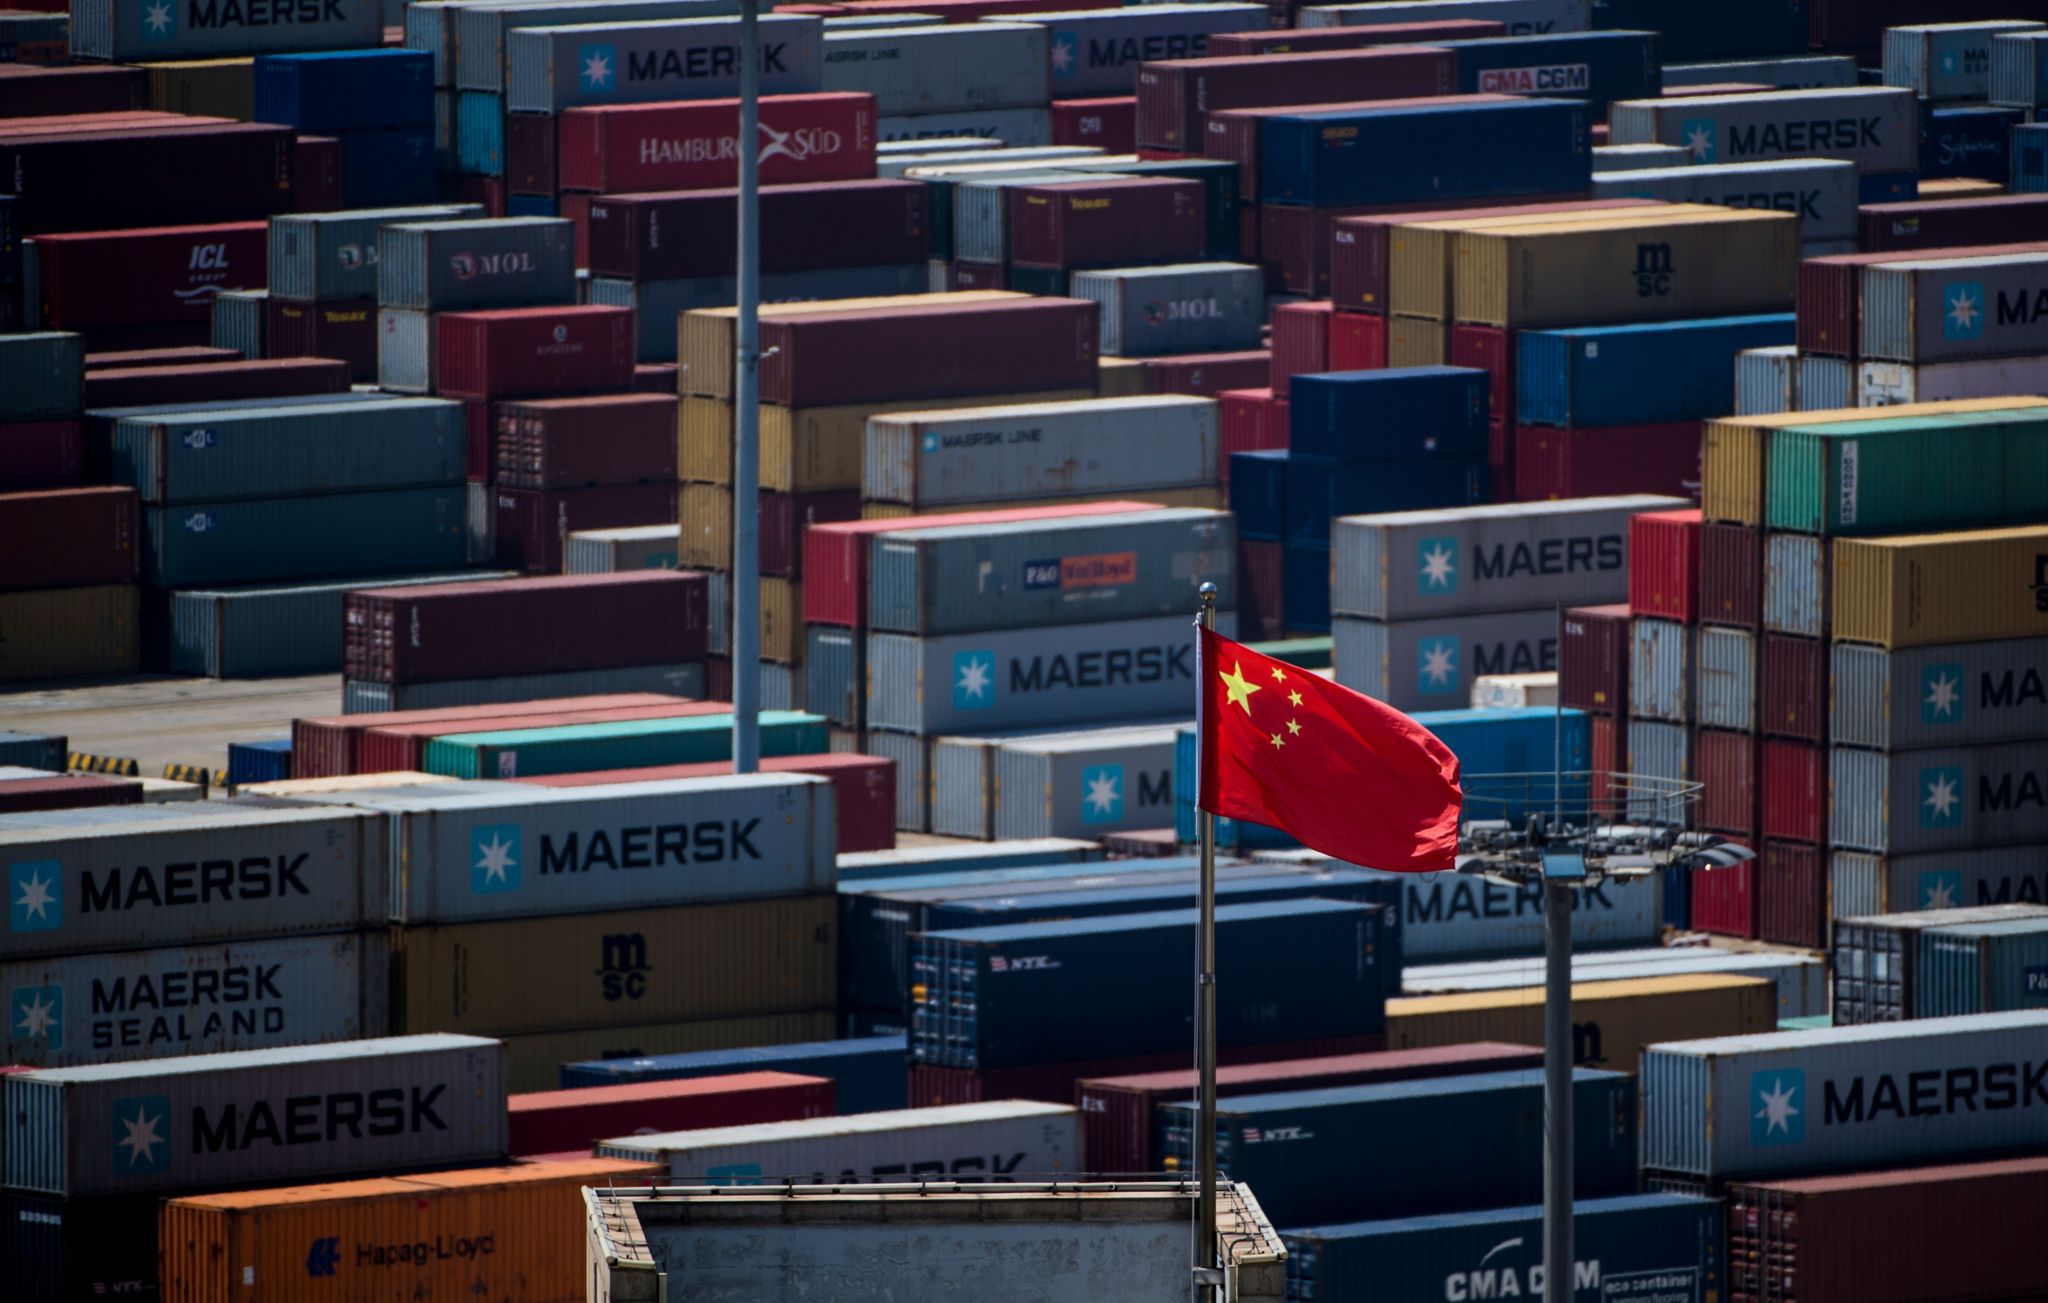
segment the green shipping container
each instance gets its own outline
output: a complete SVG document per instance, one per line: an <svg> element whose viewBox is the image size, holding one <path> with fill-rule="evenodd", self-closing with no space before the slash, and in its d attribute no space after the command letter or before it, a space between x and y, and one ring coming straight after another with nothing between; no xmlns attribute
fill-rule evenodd
<svg viewBox="0 0 2048 1303"><path fill-rule="evenodd" d="M2026 521L2048 517L2048 411L2032 409L1938 414L1797 426L1771 431L1765 495L1766 526L1771 530L1828 535L1877 535Z"/></svg>
<svg viewBox="0 0 2048 1303"><path fill-rule="evenodd" d="M731 757L733 718L730 713L441 736L428 741L422 763L427 772L466 779L520 777L720 761ZM761 754L771 756L821 753L829 749L826 721L820 716L790 711L762 711L759 716Z"/></svg>

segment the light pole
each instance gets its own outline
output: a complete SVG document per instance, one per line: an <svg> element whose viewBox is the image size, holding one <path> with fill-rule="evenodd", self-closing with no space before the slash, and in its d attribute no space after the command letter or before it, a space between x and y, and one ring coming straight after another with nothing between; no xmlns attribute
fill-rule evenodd
<svg viewBox="0 0 2048 1303"><path fill-rule="evenodd" d="M734 722L732 753L735 773L751 773L759 768L759 641L760 607L757 517L758 495L759 307L758 226L759 85L760 81L759 0L740 0L740 111L737 140L738 180L736 273L737 286L736 357L732 504L734 546L729 579L731 600L730 647Z"/></svg>

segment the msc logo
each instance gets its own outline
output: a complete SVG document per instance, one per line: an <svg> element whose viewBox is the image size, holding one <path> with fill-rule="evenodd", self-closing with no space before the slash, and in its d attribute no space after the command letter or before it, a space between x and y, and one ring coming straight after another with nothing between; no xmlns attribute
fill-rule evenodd
<svg viewBox="0 0 2048 1303"><path fill-rule="evenodd" d="M41 1041L41 1051L52 1054L61 1052L64 1047L64 992L60 983L46 986L16 988L9 1000L9 1030L18 1043Z"/></svg>
<svg viewBox="0 0 2048 1303"><path fill-rule="evenodd" d="M493 893L517 890L521 886L522 852L522 835L518 823L477 826L471 833L471 885L473 893Z"/></svg>
<svg viewBox="0 0 2048 1303"><path fill-rule="evenodd" d="M1638 296L1645 298L1661 297L1669 294L1675 270L1671 247L1668 243L1638 243L1635 270Z"/></svg>
<svg viewBox="0 0 2048 1303"><path fill-rule="evenodd" d="M996 691L993 654L988 651L963 651L953 657L953 704L956 709L983 709L994 706Z"/></svg>
<svg viewBox="0 0 2048 1303"><path fill-rule="evenodd" d="M158 1173L169 1170L172 1140L168 1097L160 1095L117 1098L112 1115L113 1166L115 1174L123 1176Z"/></svg>
<svg viewBox="0 0 2048 1303"><path fill-rule="evenodd" d="M1963 885L1961 872L1957 870L1932 870L1921 873L1918 877L1919 908L1925 910L1937 910L1957 908L1962 905Z"/></svg>
<svg viewBox="0 0 2048 1303"><path fill-rule="evenodd" d="M176 37L178 29L175 6L168 0L151 0L139 9L141 39L152 41L166 41Z"/></svg>
<svg viewBox="0 0 2048 1303"><path fill-rule="evenodd" d="M337 1275L340 1256L339 1247L339 1237L323 1237L313 1241L306 1258L306 1272L309 1277L331 1277Z"/></svg>
<svg viewBox="0 0 2048 1303"><path fill-rule="evenodd" d="M1924 666L1922 682L1922 724L1933 725L1959 722L1963 717L1964 706L1963 693L1964 674L1959 663L1942 663Z"/></svg>
<svg viewBox="0 0 2048 1303"><path fill-rule="evenodd" d="M1085 768L1082 773L1083 790L1081 816L1084 823L1108 823L1121 821L1124 811L1124 771L1122 765L1105 765Z"/></svg>
<svg viewBox="0 0 2048 1303"><path fill-rule="evenodd" d="M1921 791L1920 810L1920 826L1929 829L1959 827L1963 821L1963 773L1960 767L1948 766L1922 768L1918 777Z"/></svg>
<svg viewBox="0 0 2048 1303"><path fill-rule="evenodd" d="M1458 589L1457 554L1457 539L1448 537L1424 538L1418 542L1418 586L1422 595L1454 595Z"/></svg>
<svg viewBox="0 0 2048 1303"><path fill-rule="evenodd" d="M1426 695L1458 691L1460 684L1459 654L1460 638L1453 636L1422 639L1418 651L1417 691Z"/></svg>
<svg viewBox="0 0 2048 1303"><path fill-rule="evenodd" d="M1960 340L1978 339L1982 336L1985 323L1985 295L1980 281L1951 282L1944 286L1942 293L1943 313L1943 335L1945 339Z"/></svg>
<svg viewBox="0 0 2048 1303"><path fill-rule="evenodd" d="M591 44L580 47L578 56L579 64L579 84L584 93L609 94L617 89L617 58L615 46L611 44Z"/></svg>
<svg viewBox="0 0 2048 1303"><path fill-rule="evenodd" d="M1750 1079L1750 1097L1754 1106L1751 1122L1751 1143L1755 1147L1777 1146L1800 1143L1805 1137L1805 1083L1803 1069L1783 1069L1774 1071L1753 1073Z"/></svg>
<svg viewBox="0 0 2048 1303"><path fill-rule="evenodd" d="M1076 70L1079 62L1077 37L1072 33L1057 32L1052 35L1050 47L1050 66L1052 76L1057 79L1069 78Z"/></svg>
<svg viewBox="0 0 2048 1303"><path fill-rule="evenodd" d="M1718 142L1718 131L1716 121L1711 118L1686 119L1682 124L1683 144L1691 153L1692 161L1697 164L1717 162Z"/></svg>
<svg viewBox="0 0 2048 1303"><path fill-rule="evenodd" d="M54 860L40 860L10 864L8 877L9 931L16 932L53 931L61 927L63 919L62 882L61 864Z"/></svg>
<svg viewBox="0 0 2048 1303"><path fill-rule="evenodd" d="M601 938L601 962L598 971L603 998L609 1002L641 999L647 991L647 976L651 971L645 937L639 933L607 934Z"/></svg>

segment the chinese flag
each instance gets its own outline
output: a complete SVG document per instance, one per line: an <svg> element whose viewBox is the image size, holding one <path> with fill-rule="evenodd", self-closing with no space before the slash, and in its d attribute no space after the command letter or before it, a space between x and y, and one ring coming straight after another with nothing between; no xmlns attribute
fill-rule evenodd
<svg viewBox="0 0 2048 1303"><path fill-rule="evenodd" d="M1459 761L1441 741L1411 718L1374 699L1289 664L1266 657L1206 629L1200 631L1200 754L1198 806L1216 814L1282 829L1310 848L1360 866L1416 873L1453 868L1461 803Z"/></svg>

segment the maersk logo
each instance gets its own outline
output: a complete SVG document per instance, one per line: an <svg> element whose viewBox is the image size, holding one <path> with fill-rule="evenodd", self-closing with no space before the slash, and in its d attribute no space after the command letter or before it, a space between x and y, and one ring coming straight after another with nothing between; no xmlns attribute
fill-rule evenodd
<svg viewBox="0 0 2048 1303"><path fill-rule="evenodd" d="M139 9L141 39L154 42L167 41L175 38L178 30L175 6L168 0L150 0Z"/></svg>
<svg viewBox="0 0 2048 1303"><path fill-rule="evenodd" d="M953 704L956 709L982 709L992 707L995 701L994 655L984 650L959 652L953 658Z"/></svg>
<svg viewBox="0 0 2048 1303"><path fill-rule="evenodd" d="M611 44L591 44L580 47L578 56L579 66L579 84L584 93L605 94L615 91L617 83L617 60L616 47Z"/></svg>
<svg viewBox="0 0 2048 1303"><path fill-rule="evenodd" d="M1082 774L1082 819L1085 824L1120 822L1124 813L1124 771L1122 765L1104 765L1085 768Z"/></svg>
<svg viewBox="0 0 2048 1303"><path fill-rule="evenodd" d="M12 932L56 931L61 927L63 919L62 883L61 865L56 860L36 860L9 865L8 881L9 927Z"/></svg>
<svg viewBox="0 0 2048 1303"><path fill-rule="evenodd" d="M39 1042L42 1053L54 1054L62 1051L64 1046L64 993L61 984L16 988L9 1000L10 1031L17 1045Z"/></svg>
<svg viewBox="0 0 2048 1303"><path fill-rule="evenodd" d="M942 444L939 437L936 433L928 433L923 440L923 451L928 454L938 452Z"/></svg>
<svg viewBox="0 0 2048 1303"><path fill-rule="evenodd" d="M1690 152L1694 163L1699 164L1717 162L1718 142L1718 131L1716 121L1711 118L1686 119L1682 124L1683 144Z"/></svg>
<svg viewBox="0 0 2048 1303"><path fill-rule="evenodd" d="M1418 544L1418 584L1421 595L1454 595L1458 589L1457 556L1457 539L1444 537L1422 539Z"/></svg>
<svg viewBox="0 0 2048 1303"><path fill-rule="evenodd" d="M478 826L471 832L471 885L473 893L495 893L517 890L521 884L522 842L520 825L514 823Z"/></svg>
<svg viewBox="0 0 2048 1303"><path fill-rule="evenodd" d="M1460 639L1453 636L1422 639L1418 650L1417 689L1420 693L1433 694L1459 691L1460 683L1459 653Z"/></svg>
<svg viewBox="0 0 2048 1303"><path fill-rule="evenodd" d="M1962 875L1959 870L1929 870L1918 875L1918 910L1941 910L1961 907L1963 888Z"/></svg>
<svg viewBox="0 0 2048 1303"><path fill-rule="evenodd" d="M1959 766L1935 766L1921 769L1919 777L1920 796L1920 827L1930 829L1959 827L1963 821L1963 773Z"/></svg>
<svg viewBox="0 0 2048 1303"><path fill-rule="evenodd" d="M1750 1096L1752 1103L1751 1142L1754 1147L1780 1146L1801 1143L1805 1137L1805 1083L1803 1069L1783 1069L1767 1072L1752 1073L1750 1080Z"/></svg>
<svg viewBox="0 0 2048 1303"><path fill-rule="evenodd" d="M1057 79L1069 78L1076 70L1078 63L1078 45L1076 36L1072 33L1057 32L1052 35L1050 49L1050 64L1052 76Z"/></svg>
<svg viewBox="0 0 2048 1303"><path fill-rule="evenodd" d="M112 1163L115 1176L129 1176L164 1172L169 1169L171 1154L171 1109L166 1095L117 1098L112 1115Z"/></svg>
<svg viewBox="0 0 2048 1303"><path fill-rule="evenodd" d="M1981 338L1985 322L1983 286L1979 281L1952 282L1943 288L1943 334L1945 339L1968 340Z"/></svg>
<svg viewBox="0 0 2048 1303"><path fill-rule="evenodd" d="M1962 688L1964 680L1962 668L1957 662L1928 665L1923 670L1922 693L1922 724L1934 725L1960 722L1963 717L1964 707Z"/></svg>

